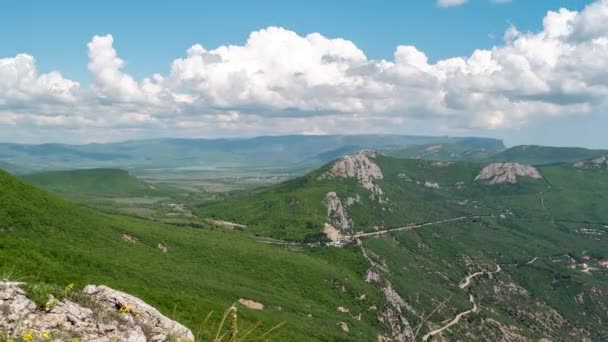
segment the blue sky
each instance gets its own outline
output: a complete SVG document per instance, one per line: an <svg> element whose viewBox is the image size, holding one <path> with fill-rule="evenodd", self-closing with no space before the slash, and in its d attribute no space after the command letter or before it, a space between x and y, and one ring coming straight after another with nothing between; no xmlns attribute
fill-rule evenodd
<svg viewBox="0 0 608 342"><path fill-rule="evenodd" d="M212 85L198 86L180 95L205 99L178 110L187 119L170 123L165 117L151 109L133 110L135 106L151 105L138 97L124 95L130 88L111 89L100 75L106 66L100 66L97 73L90 69L91 51L86 49L93 36L111 35L110 45L100 43L124 63L110 61L115 82L143 83L143 78L159 73L166 79L171 77L171 63L178 58L185 58L187 49L199 43L208 51L221 46L246 44L250 33L273 26L280 27L301 37L316 31L328 39L339 38L352 42L370 61L395 60L396 48L401 45L413 46L427 57L429 65L454 57L469 58L475 50L505 45L503 34L513 25L522 36L525 32L537 33L543 30L543 19L548 11L563 8L578 12L595 1L577 0L515 0L499 4L491 0L471 0L461 6L442 8L433 0L401 1L365 1L361 0L257 1L52 1L9 0L0 2L0 58L13 58L19 54L33 56L39 75L58 70L64 79L80 83L60 101L97 113L107 110L114 113L91 121L87 114L70 114L69 106L53 109L52 113L42 111L58 101L29 110L25 104L0 106L0 130L10 141L65 140L65 132L77 132L73 136L76 141L91 139L114 140L121 137L190 136L222 135L299 133L296 128L302 117L319 117L319 124L300 133L358 133L364 131L360 126L369 125L374 132L382 131L383 123L387 125L387 133L395 133L394 123L403 122L399 132L406 133L501 136L511 144L524 143L565 144L608 147L608 142L585 132L608 124L601 106L572 103L569 108L556 109L553 102L531 104L525 108L499 108L495 99L480 107L459 104L451 108L440 108L441 117L437 118L433 104L425 103L378 110L378 114L366 120L356 109L344 111L358 122L349 132L339 129L322 130L335 110L332 103L299 105L317 94L318 89L302 95L302 89L297 90L298 96L306 96L302 100L267 103L258 98L243 100L241 95L224 95L210 99L215 90ZM487 117L472 117L464 115L456 121L457 111L487 111ZM503 111L529 111L532 106L534 115L505 118ZM541 94L523 93L508 103L517 105L523 96L549 96L544 89ZM361 105L366 114L382 106L374 103ZM110 134L90 136L91 130L111 130ZM575 133L578 138L563 140L564 133ZM585 115L572 115L578 108L587 108ZM356 95L349 95L347 103L357 102ZM343 116L331 122L340 128ZM276 124L276 128L260 129L255 127ZM10 124L2 129L2 114ZM183 114L187 109L202 114L197 117L192 113ZM35 102L34 95L28 94L22 97ZM279 94L292 100L295 93ZM30 110L35 120L26 122ZM318 84L317 80L308 80L308 84ZM257 126L254 122L259 115L261 121ZM124 117L134 118L127 124ZM397 116L405 112L403 121ZM40 137L41 130L49 133ZM436 77L437 72L427 71ZM427 74L414 77L422 79Z"/></svg>
<svg viewBox="0 0 608 342"><path fill-rule="evenodd" d="M352 41L371 58L391 58L397 45L408 44L415 45L433 60L454 56L469 55L477 48L489 48L499 43L505 30L512 24L523 30L538 30L542 24L541 19L547 11L561 8L582 9L590 0L517 0L504 4L494 4L487 0L472 0L469 4L456 8L439 8L433 0L404 1L400 0L327 0L287 1L283 0L241 1L136 1L73 1L60 0L46 3L32 0L6 0L0 3L0 21L3 28L0 32L0 56L9 56L25 52L37 57L41 70L61 70L67 77L78 80L88 80L86 49L83 48L93 35L112 34L115 38L115 47L128 63L126 70L138 78L168 69L168 62L181 55L190 46L197 43L209 48L229 44L243 44L250 32L270 26L280 26L302 34L319 32L328 37L341 37Z"/></svg>

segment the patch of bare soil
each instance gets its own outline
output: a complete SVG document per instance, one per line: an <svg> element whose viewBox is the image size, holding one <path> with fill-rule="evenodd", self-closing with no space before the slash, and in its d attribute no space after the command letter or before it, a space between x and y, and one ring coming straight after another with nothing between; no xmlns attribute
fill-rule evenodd
<svg viewBox="0 0 608 342"><path fill-rule="evenodd" d="M264 305L261 303L248 299L240 298L239 301L240 304L252 310L262 310L264 309Z"/></svg>
<svg viewBox="0 0 608 342"><path fill-rule="evenodd" d="M121 233L121 238L125 241L132 243L134 243L138 242L138 239L136 237L129 235L125 233L123 233L122 235Z"/></svg>

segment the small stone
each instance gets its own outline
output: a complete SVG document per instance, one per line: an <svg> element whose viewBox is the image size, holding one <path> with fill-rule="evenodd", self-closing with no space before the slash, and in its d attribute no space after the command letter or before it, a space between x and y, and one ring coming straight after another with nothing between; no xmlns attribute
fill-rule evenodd
<svg viewBox="0 0 608 342"><path fill-rule="evenodd" d="M104 332L111 332L116 330L118 328L114 325L108 324L98 324L99 331L100 330Z"/></svg>
<svg viewBox="0 0 608 342"><path fill-rule="evenodd" d="M93 285L88 285L83 289L83 293L87 295L93 295L97 293L98 291L98 290L97 286Z"/></svg>
<svg viewBox="0 0 608 342"><path fill-rule="evenodd" d="M250 309L255 310L262 310L264 309L264 305L261 303L248 299L240 298L239 301L240 304Z"/></svg>

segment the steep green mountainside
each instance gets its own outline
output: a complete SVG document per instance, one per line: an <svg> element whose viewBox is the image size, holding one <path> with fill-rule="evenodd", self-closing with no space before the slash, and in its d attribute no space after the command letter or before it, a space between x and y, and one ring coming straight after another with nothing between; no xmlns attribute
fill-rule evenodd
<svg viewBox="0 0 608 342"><path fill-rule="evenodd" d="M383 307L383 301L375 287L362 281L367 263L355 247L340 249L307 249L278 247L256 241L238 231L182 228L157 224L152 222L102 214L76 206L0 171L0 270L3 275L30 282L45 282L57 284L75 283L79 286L90 284L104 284L137 295L171 317L187 325L196 333L211 310L215 313L205 327L217 322L225 308L242 298L264 303L264 309L257 311L240 306L239 319L245 331L259 320L263 322L262 331L282 322L287 322L278 332L278 339L284 341L323 340L373 340L382 327L368 310L370 306ZM347 307L351 313L339 312L337 307ZM348 333L342 330L340 321L348 325ZM209 330L203 330L201 337L208 337Z"/></svg>
<svg viewBox="0 0 608 342"><path fill-rule="evenodd" d="M574 147L553 147L530 145L522 145L513 147L491 156L486 160L505 162L515 162L534 165L542 165L564 163L569 163L608 154L608 150L597 150Z"/></svg>
<svg viewBox="0 0 608 342"><path fill-rule="evenodd" d="M382 289L388 303L395 293L400 296L392 316L405 323L390 331L394 338L400 333L408 340L431 340L440 336L448 340L579 340L586 338L595 341L608 340L608 248L608 173L602 170L581 169L568 164L535 168L517 164L481 164L469 162L443 162L419 160L402 160L366 152L339 160L303 177L256 191L233 194L220 201L200 202L194 210L198 216L228 220L247 225L247 231L278 244L283 240L315 250L317 243L344 246L348 249L357 244L368 261L367 280Z"/></svg>
<svg viewBox="0 0 608 342"><path fill-rule="evenodd" d="M153 185L148 184L130 175L128 171L116 169L84 169L83 170L51 171L24 175L22 178L31 183L39 186L53 192L72 197L77 196L90 197L94 196L99 197L122 197L145 196L158 196L161 192Z"/></svg>

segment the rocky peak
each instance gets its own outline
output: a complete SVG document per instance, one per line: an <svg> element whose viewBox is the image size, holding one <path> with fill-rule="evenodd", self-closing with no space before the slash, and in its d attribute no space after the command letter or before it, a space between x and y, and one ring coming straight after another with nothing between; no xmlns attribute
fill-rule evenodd
<svg viewBox="0 0 608 342"><path fill-rule="evenodd" d="M608 156L601 156L590 159L576 162L572 165L577 168L588 169L607 169L608 167Z"/></svg>
<svg viewBox="0 0 608 342"><path fill-rule="evenodd" d="M517 183L517 177L527 177L535 179L541 179L542 176L538 170L532 166L515 163L491 163L493 164L486 165L475 179L485 181L489 184L513 184Z"/></svg>
<svg viewBox="0 0 608 342"><path fill-rule="evenodd" d="M330 176L349 178L356 178L363 187L371 191L373 195L380 199L383 193L382 189L374 181L385 178L379 166L373 160L377 155L375 151L368 150L364 150L352 156L345 156L333 164L328 172Z"/></svg>
<svg viewBox="0 0 608 342"><path fill-rule="evenodd" d="M103 286L89 285L77 296L80 300L75 301L67 299L57 300L51 297L43 309L38 308L22 288L26 284L14 282L0 282L0 331L6 334L8 338L38 340L72 340L76 338L80 341L100 341L104 342L117 341L142 342L151 341L164 341L173 339L183 341L194 341L194 336L188 328L166 317L154 308L134 296Z"/></svg>

